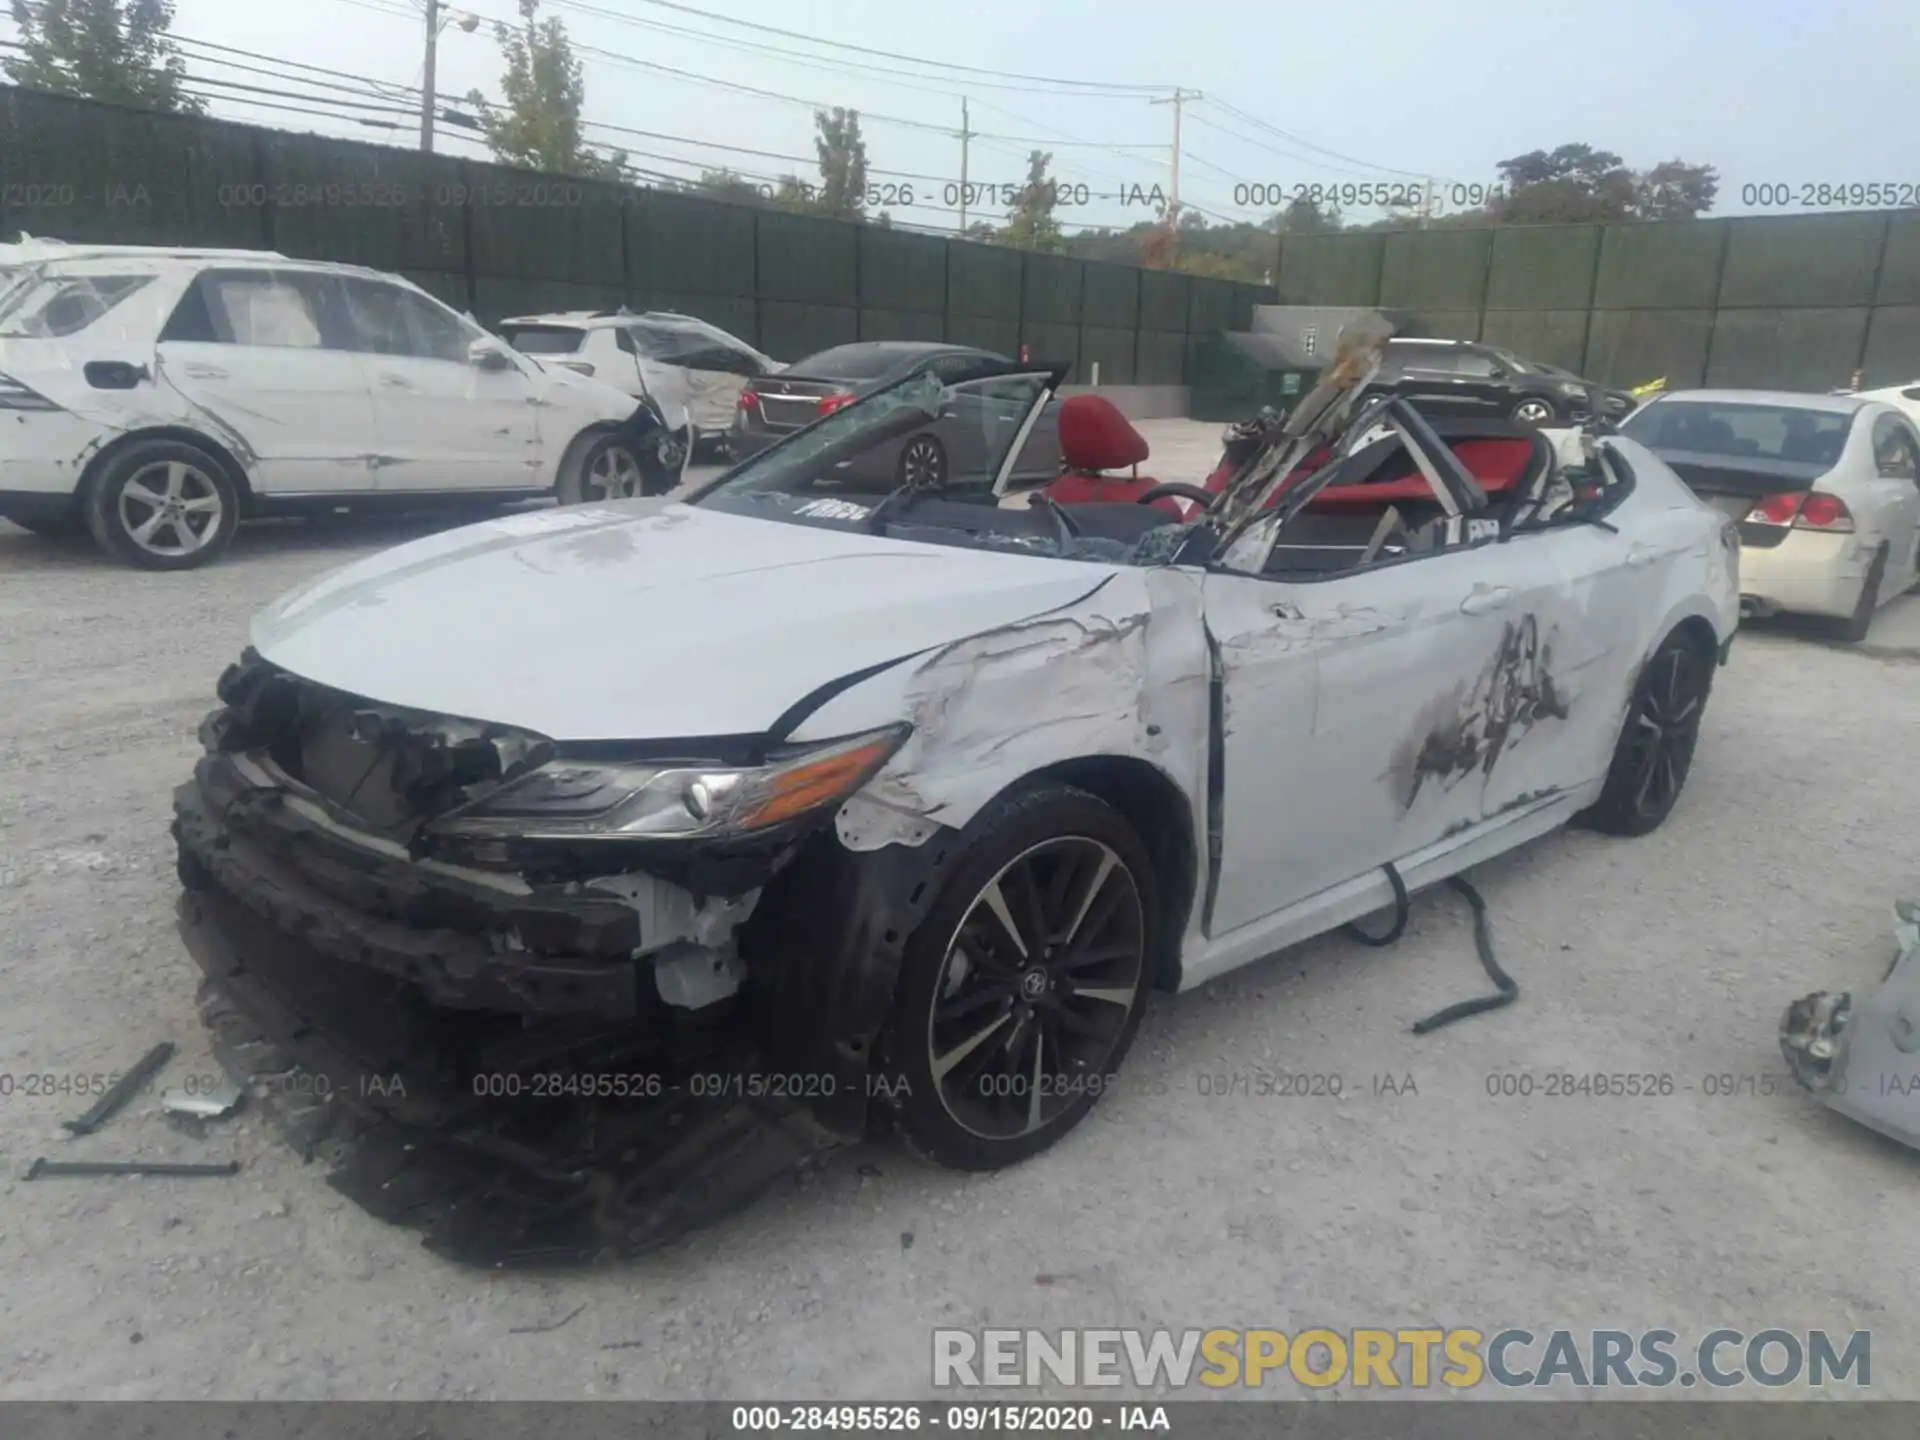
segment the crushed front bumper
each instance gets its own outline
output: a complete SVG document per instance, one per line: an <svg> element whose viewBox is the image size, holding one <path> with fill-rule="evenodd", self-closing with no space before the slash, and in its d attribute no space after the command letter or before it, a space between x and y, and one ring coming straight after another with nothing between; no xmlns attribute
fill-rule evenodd
<svg viewBox="0 0 1920 1440"><path fill-rule="evenodd" d="M248 774L245 757L213 752L175 794L182 939L206 976L200 1003L224 1069L262 1101L303 1154L329 1162L329 1183L377 1216L423 1230L428 1247L457 1260L494 1266L578 1262L647 1250L747 1203L767 1184L850 1137L818 1123L803 1087L775 1084L740 995L688 1010L662 1001L641 948L654 911L605 895L483 885L469 874L386 855L327 824L325 813Z"/></svg>
<svg viewBox="0 0 1920 1440"><path fill-rule="evenodd" d="M1868 992L1815 992L1792 1003L1782 1018L1780 1036L1781 1049L1795 1078L1825 1105L1911 1147L1920 1148L1920 903L1902 902L1896 906L1895 925L1898 954L1880 987Z"/></svg>

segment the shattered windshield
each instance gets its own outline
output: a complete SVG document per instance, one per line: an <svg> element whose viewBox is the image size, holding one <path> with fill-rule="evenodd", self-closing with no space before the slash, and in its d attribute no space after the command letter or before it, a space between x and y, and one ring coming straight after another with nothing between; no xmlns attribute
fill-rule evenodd
<svg viewBox="0 0 1920 1440"><path fill-rule="evenodd" d="M779 496L831 495L879 499L907 479L949 498L988 498L1030 417L1053 390L1049 371L1009 371L1009 367L987 363L947 381L931 370L920 371L833 411L789 439L743 462L708 493L718 500L751 500Z"/></svg>
<svg viewBox="0 0 1920 1440"><path fill-rule="evenodd" d="M857 400L841 404L813 424L754 456L691 498L691 503L756 517L950 543L1060 555L1081 554L1080 537L1059 518L1058 507L1001 504L1012 463L1063 376L1063 367L1035 370L996 360L983 360L953 371L920 370Z"/></svg>

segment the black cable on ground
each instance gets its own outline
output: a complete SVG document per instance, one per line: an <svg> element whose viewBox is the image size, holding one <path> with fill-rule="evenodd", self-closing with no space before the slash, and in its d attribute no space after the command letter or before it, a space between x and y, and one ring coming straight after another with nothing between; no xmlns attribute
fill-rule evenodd
<svg viewBox="0 0 1920 1440"><path fill-rule="evenodd" d="M1484 967L1498 988L1498 993L1456 1003L1414 1024L1410 1029L1413 1034L1422 1035L1462 1019L1511 1004L1519 994L1517 983L1500 966L1495 956L1485 901L1475 888L1461 876L1453 876L1446 883L1465 897L1473 911L1476 949Z"/></svg>
<svg viewBox="0 0 1920 1440"><path fill-rule="evenodd" d="M1393 924L1385 934L1377 937L1368 934L1356 924L1351 922L1344 926L1345 931L1356 940L1373 947L1383 947L1394 944L1402 936L1408 921L1410 905L1408 892L1396 866L1389 862L1383 867L1394 892L1395 916Z"/></svg>
<svg viewBox="0 0 1920 1440"><path fill-rule="evenodd" d="M1476 951L1499 993L1455 1003L1412 1025L1411 1034L1422 1035L1469 1017L1512 1004L1519 992L1517 984L1500 966L1495 955L1486 904L1476 888L1462 876L1452 876L1445 883L1464 896L1473 912ZM1410 904L1408 891L1395 865L1388 863L1383 867L1394 892L1395 920L1385 935L1372 936L1352 922L1343 927L1352 938L1372 947L1384 947L1398 942L1408 923Z"/></svg>

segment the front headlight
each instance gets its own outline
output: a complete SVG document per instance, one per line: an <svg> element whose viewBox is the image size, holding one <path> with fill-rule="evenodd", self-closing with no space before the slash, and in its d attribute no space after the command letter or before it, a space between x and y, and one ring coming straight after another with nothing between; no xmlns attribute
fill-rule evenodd
<svg viewBox="0 0 1920 1440"><path fill-rule="evenodd" d="M1587 386L1574 382L1558 382L1556 388L1562 395L1579 398L1584 398L1588 392Z"/></svg>
<svg viewBox="0 0 1920 1440"><path fill-rule="evenodd" d="M469 806L444 816L429 828L436 835L561 841L606 839L679 840L747 834L767 830L844 800L866 782L904 742L910 727L897 725L835 741L773 752L764 765L748 767L554 760Z"/></svg>

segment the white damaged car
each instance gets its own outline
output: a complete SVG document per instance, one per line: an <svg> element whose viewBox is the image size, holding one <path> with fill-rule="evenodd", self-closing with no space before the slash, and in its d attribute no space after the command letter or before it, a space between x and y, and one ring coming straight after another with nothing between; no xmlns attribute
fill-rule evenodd
<svg viewBox="0 0 1920 1440"><path fill-rule="evenodd" d="M376 271L261 252L29 244L0 247L0 517L41 533L89 532L110 555L149 569L186 569L209 561L229 543L242 514L311 513L340 507L506 502L554 494L565 500L645 489L648 412L616 388L567 371L546 371L412 283Z"/></svg>
<svg viewBox="0 0 1920 1440"><path fill-rule="evenodd" d="M337 1186L444 1247L499 1263L643 1246L734 1205L797 1159L885 1128L951 1167L992 1168L1036 1154L1074 1128L1114 1080L1148 1004L1369 913L1571 821L1633 835L1660 825L1682 793L1713 679L1736 633L1739 591L1733 528L1639 444L1597 435L1572 467L1534 433L1444 439L1402 400L1359 404L1378 351L1351 353L1186 523L1157 504L1002 504L1014 459L1062 372L996 361L943 379L924 372L857 400L748 460L682 503L637 499L487 522L363 559L292 592L258 617L202 734L205 754L175 796L183 937L209 978L208 1013L231 1068L324 1075ZM851 479L848 458L956 415L988 429L979 467L922 490ZM1380 420L1391 435L1354 451L1338 441Z"/></svg>

